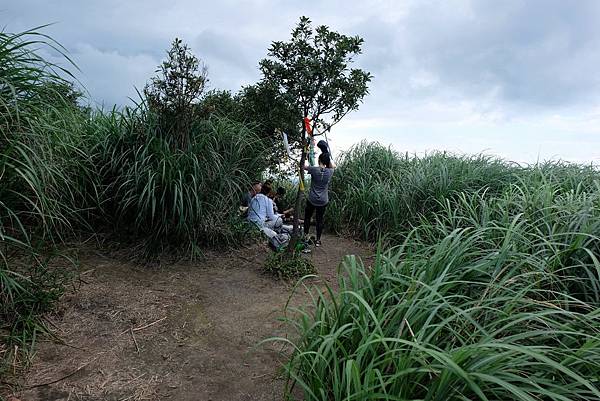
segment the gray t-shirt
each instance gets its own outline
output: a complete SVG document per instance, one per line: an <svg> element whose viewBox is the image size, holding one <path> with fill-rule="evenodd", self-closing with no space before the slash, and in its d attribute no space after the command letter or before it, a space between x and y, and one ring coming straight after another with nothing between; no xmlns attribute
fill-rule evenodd
<svg viewBox="0 0 600 401"><path fill-rule="evenodd" d="M308 199L314 206L325 206L329 202L328 195L328 186L334 171L332 168L323 168L316 166L308 167L308 172L311 176L311 184Z"/></svg>

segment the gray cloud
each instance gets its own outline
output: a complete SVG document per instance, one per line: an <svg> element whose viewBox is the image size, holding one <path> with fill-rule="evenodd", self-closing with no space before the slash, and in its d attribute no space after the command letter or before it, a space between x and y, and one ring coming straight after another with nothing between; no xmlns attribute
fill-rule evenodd
<svg viewBox="0 0 600 401"><path fill-rule="evenodd" d="M420 2L410 8L407 14L392 23L375 18L363 22L356 27L366 38L367 65L384 74L386 83L395 82L394 88L399 96L423 97L450 94L473 98L492 96L507 106L549 108L584 102L598 102L600 90L600 71L596 66L600 64L600 3L595 1L582 1L575 3L559 1L481 1ZM428 77L429 85L411 86L411 78L419 78ZM396 80L390 79L390 75L396 75Z"/></svg>
<svg viewBox="0 0 600 401"><path fill-rule="evenodd" d="M467 127L465 132L474 132L478 124L494 124L494 132L513 129L506 122L526 119L531 129L539 129L540 133L531 133L527 143L535 143L545 129L560 135L553 115L560 115L560 128L571 141L576 130L599 134L596 123L600 110L600 2L595 0L564 1L560 0L407 0L400 2L385 0L351 0L307 1L295 4L282 0L221 1L209 3L181 0L166 3L158 0L132 1L19 0L0 6L0 23L9 31L17 31L52 22L57 23L43 30L64 45L83 72L79 77L97 103L124 104L149 79L174 37L181 37L207 65L211 88L235 90L259 79L258 61L265 56L271 40L286 40L300 15L310 16L315 24L323 24L347 34L358 34L365 39L364 54L357 58L357 64L374 74L371 91L360 111L348 117L362 122L356 132L370 133L366 122L375 120L381 125L379 131L408 124L418 127L421 137L435 145L434 137L441 135L444 125L450 129ZM410 137L402 138L401 146L409 146Z"/></svg>
<svg viewBox="0 0 600 401"><path fill-rule="evenodd" d="M270 40L285 39L298 16L311 9L317 24L324 23L352 34L360 34L366 41L360 63L377 76L388 94L397 100L438 97L444 99L455 97L497 99L499 107L512 105L550 108L581 102L597 102L600 91L600 23L600 3L593 0L582 0L574 3L558 0L508 1L481 0L425 1L409 2L402 6L381 1L369 2L309 2L304 7L287 5L281 1L257 1L241 3L229 0L216 5L198 5L190 0L168 4L155 0L145 2L91 1L87 2L59 1L51 5L41 1L26 0L13 3L0 12L9 18L8 28L18 30L50 22L58 23L46 29L70 49L77 60L79 50L88 46L108 54L116 53L129 60L160 60L175 35L184 38L208 65L213 75L213 83L231 81L226 89L234 89L232 84L257 79L256 64L266 53ZM125 71L144 71L148 69L128 67ZM91 80L101 71L95 68Z"/></svg>

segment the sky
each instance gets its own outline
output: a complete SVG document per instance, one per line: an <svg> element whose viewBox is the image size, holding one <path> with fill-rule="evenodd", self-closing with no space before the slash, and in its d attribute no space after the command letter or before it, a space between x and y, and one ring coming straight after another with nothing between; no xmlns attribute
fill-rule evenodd
<svg viewBox="0 0 600 401"><path fill-rule="evenodd" d="M175 0L171 1L21 0L0 2L0 25L6 32L16 32L51 23L41 30L63 44L80 70L77 75L95 105L106 108L127 104L153 75L174 38L180 37L207 66L211 89L238 90L261 79L258 62L265 57L272 40L289 40L291 31L302 15L308 16L315 25L325 25L346 35L359 35L364 39L363 52L353 64L373 74L369 92L360 108L334 127L329 138L334 156L363 140L377 141L402 153L421 154L438 150L462 154L483 153L522 163L559 159L574 162L600 165L600 0L526 0L377 0L285 1L281 0L213 1Z"/></svg>

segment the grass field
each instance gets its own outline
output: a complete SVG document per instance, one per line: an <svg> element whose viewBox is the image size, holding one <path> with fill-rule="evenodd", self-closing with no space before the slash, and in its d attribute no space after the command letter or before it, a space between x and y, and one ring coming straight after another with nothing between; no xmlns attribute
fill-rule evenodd
<svg viewBox="0 0 600 401"><path fill-rule="evenodd" d="M337 169L333 187L335 198L330 217L333 228L369 240L379 240L382 248L374 265L368 269L358 260L346 261L338 293L328 296L314 288L314 304L300 311L301 318L289 320L299 336L293 343L295 352L287 366L290 387L300 387L306 400L592 400L600 398L600 176L594 168L558 163L521 167L482 157L463 157L435 154L420 158L406 158L376 144L362 144L347 154Z"/></svg>

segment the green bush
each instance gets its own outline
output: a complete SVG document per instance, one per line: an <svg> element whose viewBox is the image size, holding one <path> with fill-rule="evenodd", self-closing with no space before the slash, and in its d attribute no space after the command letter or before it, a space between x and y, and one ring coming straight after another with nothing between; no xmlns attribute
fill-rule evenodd
<svg viewBox="0 0 600 401"><path fill-rule="evenodd" d="M316 270L311 260L311 259L304 257L299 253L290 254L284 250L283 251L275 252L269 254L265 262L264 267L265 271L281 279L297 279L311 274L315 274Z"/></svg>

